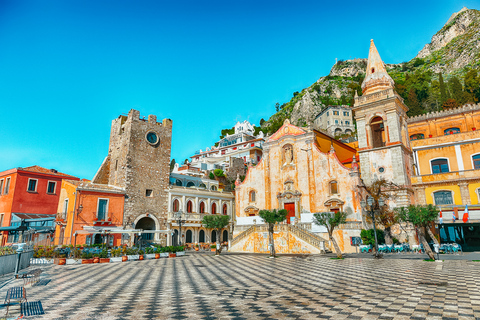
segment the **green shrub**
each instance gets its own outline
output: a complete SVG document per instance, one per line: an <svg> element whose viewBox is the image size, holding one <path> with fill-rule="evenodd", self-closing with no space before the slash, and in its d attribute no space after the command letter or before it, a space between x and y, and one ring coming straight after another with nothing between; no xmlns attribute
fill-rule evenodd
<svg viewBox="0 0 480 320"><path fill-rule="evenodd" d="M215 169L214 171L214 175L217 177L223 177L225 176L223 170L221 169Z"/></svg>
<svg viewBox="0 0 480 320"><path fill-rule="evenodd" d="M373 229L370 229L366 230L361 230L361 234L360 235L363 242L364 243L362 244L375 246L375 238L374 231ZM378 244L383 244L385 243L384 232L383 230L377 229L377 236Z"/></svg>
<svg viewBox="0 0 480 320"><path fill-rule="evenodd" d="M85 251L83 251L81 255L81 258L84 259L89 259L93 258L93 254L89 252Z"/></svg>

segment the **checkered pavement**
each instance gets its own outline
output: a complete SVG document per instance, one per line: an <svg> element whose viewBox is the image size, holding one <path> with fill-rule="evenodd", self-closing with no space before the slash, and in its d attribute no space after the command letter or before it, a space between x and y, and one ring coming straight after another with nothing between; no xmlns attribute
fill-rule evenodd
<svg viewBox="0 0 480 320"><path fill-rule="evenodd" d="M218 257L201 254L188 254L184 257L123 263L61 266L43 266L42 279L52 279L47 285L27 287L28 299L41 300L46 314L38 319L259 319L480 319L480 262L461 261L429 262L418 260L380 260L351 258L342 260L335 260L318 256L302 259L294 257L281 257L274 259L257 255L225 255ZM18 285L17 280L0 289L0 298L4 297L8 287Z"/></svg>

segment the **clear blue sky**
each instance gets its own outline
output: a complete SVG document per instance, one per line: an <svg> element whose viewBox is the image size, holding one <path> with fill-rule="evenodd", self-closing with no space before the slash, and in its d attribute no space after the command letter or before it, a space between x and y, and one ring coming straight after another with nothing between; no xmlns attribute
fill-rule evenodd
<svg viewBox="0 0 480 320"><path fill-rule="evenodd" d="M274 111L275 102L285 103L292 97L292 93L310 85L320 77L327 75L335 60L368 56L369 40L373 37L384 62L397 63L412 59L453 14L464 6L480 10L480 1L406 1L393 3L389 1L329 1L252 1L246 0L230 1L88 1L47 1L0 0L0 171L20 166L40 165L91 180L107 153L111 120L133 108L140 110L142 115L155 114L160 119L169 118L173 120L172 157L178 162L211 145L217 140L222 128L232 127L237 120L247 120L258 125L260 118L267 119Z"/></svg>

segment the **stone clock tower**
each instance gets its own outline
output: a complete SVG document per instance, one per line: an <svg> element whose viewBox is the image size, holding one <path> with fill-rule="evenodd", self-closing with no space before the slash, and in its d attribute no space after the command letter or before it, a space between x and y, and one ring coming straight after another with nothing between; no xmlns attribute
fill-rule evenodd
<svg viewBox="0 0 480 320"><path fill-rule="evenodd" d="M394 90L394 81L388 74L372 39L371 41L366 74L362 87L363 96L355 97L354 111L357 127L361 173L362 178L366 185L377 179L383 178L407 189L397 194L395 202L397 206L404 206L411 203L411 183L410 178L412 174L412 155L407 132L406 113L408 109L403 100Z"/></svg>
<svg viewBox="0 0 480 320"><path fill-rule="evenodd" d="M131 109L127 116L122 115L112 121L109 149L108 155L93 180L94 183L101 183L123 188L126 192L124 210L124 227L129 228L135 228L147 230L166 230L168 199L169 171L171 148L172 126L172 120L168 119L158 122L155 115L149 115L147 119L141 119L139 111ZM150 240L161 240L159 234L144 236Z"/></svg>

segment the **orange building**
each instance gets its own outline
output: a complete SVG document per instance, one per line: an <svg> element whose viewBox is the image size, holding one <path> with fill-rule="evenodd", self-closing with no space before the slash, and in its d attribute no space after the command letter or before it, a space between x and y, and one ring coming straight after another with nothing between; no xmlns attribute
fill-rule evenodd
<svg viewBox="0 0 480 320"><path fill-rule="evenodd" d="M64 179L77 179L79 178L59 172L54 169L48 169L38 166L32 166L23 168L16 168L0 172L0 245L22 241L29 241L41 238L48 232L53 230L53 222L57 209L60 192L60 185ZM25 237L21 238L22 233Z"/></svg>
<svg viewBox="0 0 480 320"><path fill-rule="evenodd" d="M123 225L123 215L124 209L125 189L107 185L96 184L86 181L63 180L61 188L56 220L55 241L55 245L106 243L111 246L116 246L121 244L121 238L120 229Z"/></svg>

